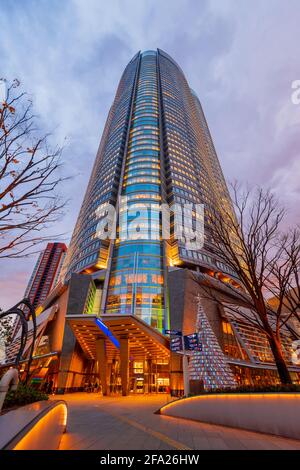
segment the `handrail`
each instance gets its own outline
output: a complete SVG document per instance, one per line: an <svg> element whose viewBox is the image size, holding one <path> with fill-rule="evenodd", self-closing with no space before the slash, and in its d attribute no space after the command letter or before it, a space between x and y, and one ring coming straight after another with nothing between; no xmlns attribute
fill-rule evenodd
<svg viewBox="0 0 300 470"><path fill-rule="evenodd" d="M32 319L33 329L32 341L29 354L27 370L25 378L25 383L27 383L29 379L30 372L30 368L35 347L37 331L37 326L35 309L28 298L24 298L14 306L5 312L0 312L0 320L13 315L17 315L21 322L21 329L20 346L15 361L15 367L18 367L24 351L27 342L28 336L28 322L31 316ZM21 308L23 305L27 307L29 311L27 314Z"/></svg>

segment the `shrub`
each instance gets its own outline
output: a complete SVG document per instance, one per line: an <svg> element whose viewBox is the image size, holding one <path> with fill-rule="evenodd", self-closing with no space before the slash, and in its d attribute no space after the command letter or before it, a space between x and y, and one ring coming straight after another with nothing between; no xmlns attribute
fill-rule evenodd
<svg viewBox="0 0 300 470"><path fill-rule="evenodd" d="M48 396L47 394L36 389L28 385L21 383L19 383L16 391L9 391L6 396L3 407L3 409L26 405L37 401L44 400L48 400Z"/></svg>

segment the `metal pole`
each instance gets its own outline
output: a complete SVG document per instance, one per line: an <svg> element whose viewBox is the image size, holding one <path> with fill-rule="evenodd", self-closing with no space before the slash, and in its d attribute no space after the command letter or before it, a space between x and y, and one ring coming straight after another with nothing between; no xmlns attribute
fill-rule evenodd
<svg viewBox="0 0 300 470"><path fill-rule="evenodd" d="M189 380L189 375L188 360L188 356L186 353L184 341L184 337L182 334L182 340L183 360L183 374L184 390L184 394L186 397L189 396L190 391Z"/></svg>

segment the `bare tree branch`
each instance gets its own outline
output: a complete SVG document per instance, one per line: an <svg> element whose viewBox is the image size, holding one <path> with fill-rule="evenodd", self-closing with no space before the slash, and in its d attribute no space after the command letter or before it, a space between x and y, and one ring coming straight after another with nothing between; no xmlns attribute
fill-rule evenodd
<svg viewBox="0 0 300 470"><path fill-rule="evenodd" d="M49 134L42 135L38 132L36 124L36 117L32 112L32 103L25 92L18 93L19 83L16 79L6 88L6 98L0 105L0 258L10 257L15 258L26 256L35 252L37 244L50 239L43 234L49 226L61 218L66 201L62 200L57 190L61 184L67 178L60 176L62 147L57 147L53 149L48 145Z"/></svg>

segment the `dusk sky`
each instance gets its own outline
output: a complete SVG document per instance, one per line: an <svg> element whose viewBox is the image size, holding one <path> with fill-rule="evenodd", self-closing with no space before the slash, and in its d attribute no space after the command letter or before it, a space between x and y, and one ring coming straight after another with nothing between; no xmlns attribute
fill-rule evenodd
<svg viewBox="0 0 300 470"><path fill-rule="evenodd" d="M64 144L64 173L72 178L63 185L62 192L70 201L64 219L51 229L53 234L64 233L64 241L69 241L79 211L108 111L124 68L138 50L161 48L171 55L182 68L190 85L197 93L202 103L226 179L262 185L272 188L289 209L287 224L299 224L300 200L300 131L300 105L292 102L292 83L300 78L300 0L152 0L109 0L1 0L0 13L0 76L9 79L18 78L26 91L32 95L36 112L39 116L41 128L46 132L52 131L52 143ZM8 308L21 299L36 260L35 256L22 260L2 260L0 264L0 307Z"/></svg>

